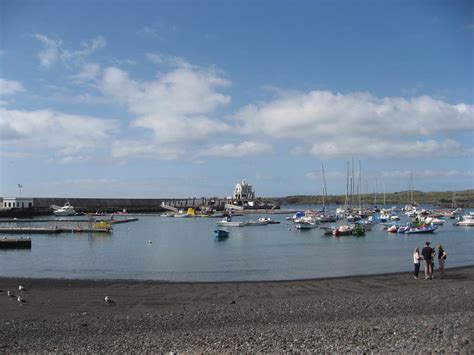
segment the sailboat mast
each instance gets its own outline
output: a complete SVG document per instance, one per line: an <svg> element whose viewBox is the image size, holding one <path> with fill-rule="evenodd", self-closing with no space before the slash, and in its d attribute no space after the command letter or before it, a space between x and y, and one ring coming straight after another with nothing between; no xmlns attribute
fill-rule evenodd
<svg viewBox="0 0 474 355"><path fill-rule="evenodd" d="M325 210L325 205L327 197L327 192L326 183L324 167L323 163L321 163L322 167L323 183L323 210Z"/></svg>
<svg viewBox="0 0 474 355"><path fill-rule="evenodd" d="M347 162L346 180L346 193L345 197L344 210L347 210L348 204L349 185L349 162Z"/></svg>

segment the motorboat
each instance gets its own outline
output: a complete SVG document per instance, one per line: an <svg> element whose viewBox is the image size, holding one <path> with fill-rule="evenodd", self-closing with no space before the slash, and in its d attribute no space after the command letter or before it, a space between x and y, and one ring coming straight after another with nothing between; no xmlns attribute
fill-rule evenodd
<svg viewBox="0 0 474 355"><path fill-rule="evenodd" d="M297 222L295 222L295 228L301 230L312 229L316 228L316 223L308 219L307 220L303 219L301 219Z"/></svg>
<svg viewBox="0 0 474 355"><path fill-rule="evenodd" d="M410 223L408 224L403 226L399 226L397 230L397 233L402 234L409 234L428 233L432 233L438 228L436 225L428 224L418 224Z"/></svg>
<svg viewBox="0 0 474 355"><path fill-rule="evenodd" d="M61 206L51 205L51 207L53 210L53 214L57 216L72 216L76 214L76 210L75 212L73 205L72 207L69 202L66 202L64 206L60 207Z"/></svg>
<svg viewBox="0 0 474 355"><path fill-rule="evenodd" d="M218 226L229 227L242 227L247 225L246 222L238 221L232 221L230 217L225 217L220 221L216 223Z"/></svg>
<svg viewBox="0 0 474 355"><path fill-rule="evenodd" d="M445 221L441 219L433 217L427 217L424 219L424 223L428 224L439 225L443 225Z"/></svg>
<svg viewBox="0 0 474 355"><path fill-rule="evenodd" d="M455 225L460 226L474 226L474 215L468 214L470 215L465 215L461 217L460 217L459 221L455 223Z"/></svg>
<svg viewBox="0 0 474 355"><path fill-rule="evenodd" d="M387 228L387 232L392 233L397 233L399 227L397 225L393 225Z"/></svg>
<svg viewBox="0 0 474 355"><path fill-rule="evenodd" d="M269 223L270 222L266 220L262 220L258 219L259 220L249 220L245 222L244 222L246 226L257 226L268 225Z"/></svg>
<svg viewBox="0 0 474 355"><path fill-rule="evenodd" d="M215 233L215 237L220 240L222 240L228 238L230 233L231 232L227 231L224 230L219 229L214 231Z"/></svg>
<svg viewBox="0 0 474 355"><path fill-rule="evenodd" d="M407 234L427 233L433 233L437 228L437 226L433 225L420 225L422 226L417 226L409 227L402 233Z"/></svg>
<svg viewBox="0 0 474 355"><path fill-rule="evenodd" d="M354 226L346 225L341 225L334 229L332 233L333 235L333 236L352 235L353 227Z"/></svg>
<svg viewBox="0 0 474 355"><path fill-rule="evenodd" d="M258 218L258 221L267 222L267 224L278 224L281 222L277 221L276 221L269 217L262 217Z"/></svg>

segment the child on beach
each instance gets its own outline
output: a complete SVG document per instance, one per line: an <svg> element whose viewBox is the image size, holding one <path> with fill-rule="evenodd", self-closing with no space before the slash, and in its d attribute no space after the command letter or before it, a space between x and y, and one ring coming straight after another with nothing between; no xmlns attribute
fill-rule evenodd
<svg viewBox="0 0 474 355"><path fill-rule="evenodd" d="M431 242L427 241L425 244L425 246L422 250L422 254L425 264L425 280L430 279L431 281L433 274L433 257L435 253L434 249L430 247Z"/></svg>
<svg viewBox="0 0 474 355"><path fill-rule="evenodd" d="M413 254L414 266L414 279L418 279L418 277L420 266L420 262L422 259L419 252L419 248L418 247L414 250Z"/></svg>
<svg viewBox="0 0 474 355"><path fill-rule="evenodd" d="M444 278L445 261L447 257L447 255L442 246L442 245L438 243L437 245L438 253L438 260L440 273L440 277L441 279Z"/></svg>

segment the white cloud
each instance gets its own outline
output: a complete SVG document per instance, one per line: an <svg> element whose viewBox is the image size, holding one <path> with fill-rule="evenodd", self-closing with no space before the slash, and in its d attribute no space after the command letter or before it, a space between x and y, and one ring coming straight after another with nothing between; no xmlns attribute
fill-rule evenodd
<svg viewBox="0 0 474 355"><path fill-rule="evenodd" d="M266 143L245 141L239 144L225 144L211 147L205 150L201 155L224 157L239 157L259 155L269 154L272 153L272 146Z"/></svg>
<svg viewBox="0 0 474 355"><path fill-rule="evenodd" d="M162 37L157 29L152 27L146 26L143 27L136 31L136 34L141 37L148 37L158 39L162 39Z"/></svg>
<svg viewBox="0 0 474 355"><path fill-rule="evenodd" d="M435 140L432 135L474 130L474 106L465 104L454 105L425 96L407 99L398 97L386 98L378 98L366 93L338 94L326 91L313 91L308 93L291 93L280 95L271 101L258 103L244 107L235 117L247 134L258 134L280 139L297 139L306 143L313 154L324 157L329 157L353 155L374 157L395 156L409 157L435 153L446 155L461 155L469 153L461 144L449 139ZM296 152L302 152L299 146Z"/></svg>
<svg viewBox="0 0 474 355"><path fill-rule="evenodd" d="M62 45L62 41L60 39L56 39L50 38L42 34L35 34L34 37L40 41L44 45L44 49L40 51L37 55L39 60L42 67L47 68L51 67L58 59L60 54L60 46Z"/></svg>
<svg viewBox="0 0 474 355"><path fill-rule="evenodd" d="M82 65L85 59L97 50L106 46L106 40L101 36L85 41L81 42L81 48L72 50L64 48L62 40L58 38L52 38L38 33L33 36L42 43L44 47L37 55L41 66L47 69L49 68L58 61L61 61L65 66L74 65Z"/></svg>
<svg viewBox="0 0 474 355"><path fill-rule="evenodd" d="M100 65L96 63L86 63L82 65L82 69L81 70L78 74L71 76L74 82L78 83L82 83L96 79L99 76L100 72Z"/></svg>
<svg viewBox="0 0 474 355"><path fill-rule="evenodd" d="M111 153L112 158L119 160L126 160L131 158L148 160L148 159L171 160L177 159L181 156L185 154L186 151L185 146L171 145L160 145L151 140L141 139L143 140L118 140L113 142Z"/></svg>
<svg viewBox="0 0 474 355"><path fill-rule="evenodd" d="M4 78L0 78L0 96L12 95L25 91L25 90L21 83L16 81L3 79Z"/></svg>
<svg viewBox="0 0 474 355"><path fill-rule="evenodd" d="M167 152L171 151L172 155L184 153L182 147L205 144L210 136L227 132L231 129L228 124L216 119L209 117L216 109L229 103L230 97L219 92L218 89L228 87L231 83L219 74L216 70L185 65L181 65L151 81L139 81L131 79L127 72L112 66L105 70L99 86L102 92L127 108L134 117L130 126L148 129L153 132L153 140L152 145L161 147L157 150ZM134 150L143 148L133 146L117 149L117 154L124 157L128 148L132 156Z"/></svg>
<svg viewBox="0 0 474 355"><path fill-rule="evenodd" d="M11 110L0 108L0 137L2 142L12 148L17 147L22 149L27 148L41 150L50 150L64 162L80 159L84 160L87 155L92 153L99 148L106 148L111 141L111 134L117 130L117 121L87 116L72 115L46 110L31 111Z"/></svg>

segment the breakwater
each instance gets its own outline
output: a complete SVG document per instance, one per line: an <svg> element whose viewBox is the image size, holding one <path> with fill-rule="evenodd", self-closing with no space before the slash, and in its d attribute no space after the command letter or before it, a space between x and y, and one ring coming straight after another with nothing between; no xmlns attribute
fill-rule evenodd
<svg viewBox="0 0 474 355"><path fill-rule="evenodd" d="M200 209L206 208L220 211L224 210L225 204L233 201L223 198L184 198L174 199L170 198L156 199L137 199L115 198L33 198L33 207L29 208L18 208L4 209L0 210L0 216L5 218L12 217L24 217L40 215L46 215L52 213L51 205L63 206L67 202L74 206L75 211L79 213L114 213L118 212L139 213L161 213L167 210L163 206L163 204L179 209L185 210L189 208ZM258 206L270 209L272 206Z"/></svg>

